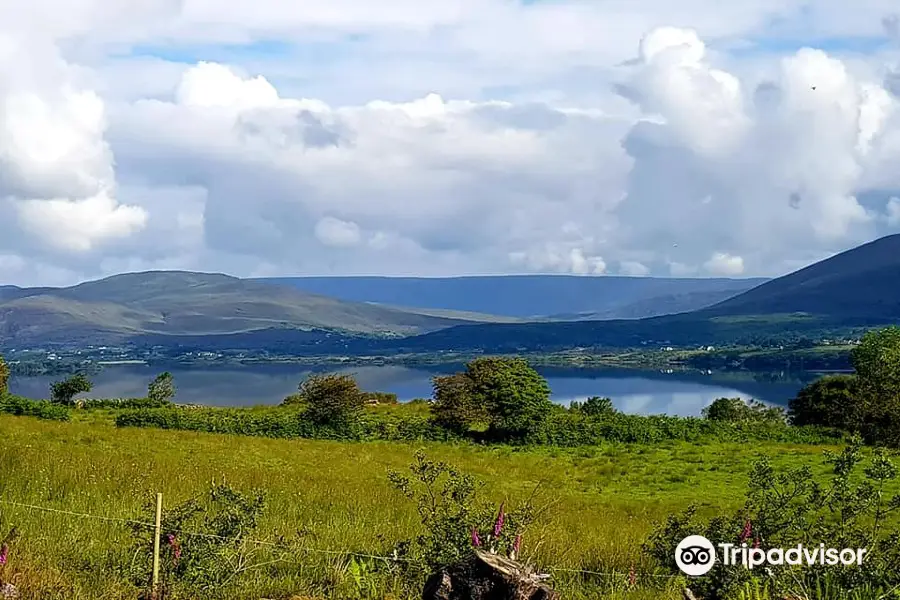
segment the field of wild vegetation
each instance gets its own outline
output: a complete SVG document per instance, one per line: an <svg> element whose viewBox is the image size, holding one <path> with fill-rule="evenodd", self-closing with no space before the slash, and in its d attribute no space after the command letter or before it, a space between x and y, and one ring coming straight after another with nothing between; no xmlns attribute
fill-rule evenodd
<svg viewBox="0 0 900 600"><path fill-rule="evenodd" d="M436 378L433 402L396 405L388 395L362 391L345 375L312 375L279 407L236 409L184 407L172 403L176 383L165 373L151 383L146 398L74 401L92 385L78 374L52 386L49 402L8 395L0 360L0 584L13 584L24 599L143 599L150 583L156 494L163 493L160 590L167 599L417 599L427 574L466 555L475 544L516 558L545 573L564 599L679 598L686 584L701 598L854 600L900 597L900 487L895 452L900 436L900 328L869 334L853 355L856 375L826 377L805 388L785 411L735 399L719 399L696 418L623 415L602 397L566 407L552 405L546 383L521 359L476 359L461 373ZM870 550L864 567L783 567L753 571L719 564L705 577L688 581L674 568L673 549L689 533L766 548L828 545Z"/></svg>
<svg viewBox="0 0 900 600"><path fill-rule="evenodd" d="M817 473L825 473L819 445L666 442L654 445L612 443L577 449L525 449L430 443L279 440L202 433L118 428L103 422L57 422L0 415L0 536L15 527L19 535L10 543L8 563L0 568L0 579L14 583L27 598L56 599L88 598L117 599L136 598L149 560L124 519L153 522L153 512L146 505L162 491L166 510L222 484L250 496L255 489L264 491L264 505L250 537L264 541L285 541L283 550L248 544L246 569L212 590L208 598L418 598L421 581L387 560L351 556L351 552L390 557L398 544L423 533L416 505L390 484L389 471L405 472L420 449L429 459L448 462L485 483L479 495L495 509L503 501L511 512L531 500L537 510L533 523L522 532L521 557L550 573L564 598L678 598L682 582L671 578L640 550L654 523L695 503L703 514L712 516L741 507L751 464L759 453L770 454L778 467L811 465ZM26 508L10 502L110 518L105 520ZM180 597L206 597L201 590L186 584ZM567 570L595 571L604 575L571 573Z"/></svg>

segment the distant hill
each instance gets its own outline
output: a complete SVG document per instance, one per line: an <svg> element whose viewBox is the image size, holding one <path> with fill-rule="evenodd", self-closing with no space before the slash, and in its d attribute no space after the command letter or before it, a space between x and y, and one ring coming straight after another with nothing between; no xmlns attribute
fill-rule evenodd
<svg viewBox="0 0 900 600"><path fill-rule="evenodd" d="M790 274L768 282L720 303L692 312L635 320L595 320L576 322L463 325L385 344L405 351L434 352L451 350L495 352L551 351L568 348L597 346L622 347L673 345L709 345L779 339L789 340L801 336L830 336L857 329L900 322L900 235L893 235L862 245Z"/></svg>
<svg viewBox="0 0 900 600"><path fill-rule="evenodd" d="M235 278L226 275L183 272L145 272L119 275L66 288L0 288L0 345L55 343L115 343L147 336L213 336L265 330L318 330L367 335L411 335L469 322L463 319L427 315L368 304L342 301L285 287Z"/></svg>
<svg viewBox="0 0 900 600"><path fill-rule="evenodd" d="M511 275L438 278L397 277L304 277L268 278L257 280L282 285L343 300L425 309L440 309L528 319L542 319L565 320L638 318L689 311L712 305L764 283L767 279L679 278L543 275Z"/></svg>
<svg viewBox="0 0 900 600"><path fill-rule="evenodd" d="M900 235L890 235L841 253L793 273L768 282L699 312L705 316L792 313L800 312L835 318L856 318L893 320L900 319Z"/></svg>

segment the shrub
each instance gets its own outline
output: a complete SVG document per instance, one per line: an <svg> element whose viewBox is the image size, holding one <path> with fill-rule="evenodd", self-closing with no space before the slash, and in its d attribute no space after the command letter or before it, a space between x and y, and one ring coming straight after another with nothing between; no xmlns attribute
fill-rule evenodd
<svg viewBox="0 0 900 600"><path fill-rule="evenodd" d="M460 434L468 432L474 425L486 422L489 418L485 407L474 398L473 383L466 373L458 373L453 375L443 376L437 376L432 379L434 400L430 408L434 423L455 433Z"/></svg>
<svg viewBox="0 0 900 600"><path fill-rule="evenodd" d="M0 355L0 398L4 397L8 392L8 383L10 374L10 370L2 355Z"/></svg>
<svg viewBox="0 0 900 600"><path fill-rule="evenodd" d="M70 421L70 412L65 406L45 401L37 401L18 396L8 394L0 398L0 412L20 416L31 416L46 420L66 421Z"/></svg>
<svg viewBox="0 0 900 600"><path fill-rule="evenodd" d="M172 406L170 401L162 399L140 398L115 398L93 399L88 398L78 404L85 410L111 409L116 410L148 408L162 408Z"/></svg>
<svg viewBox="0 0 900 600"><path fill-rule="evenodd" d="M182 586L214 590L242 575L273 563L271 557L261 558L259 546L251 541L265 508L265 496L259 491L245 494L223 483L213 485L208 491L164 511L161 526L160 580L162 597L176 597ZM155 513L155 501L149 502L131 527L134 541L132 556L144 555L145 559L132 561L133 579L138 586L145 586L151 582L151 560L154 544L153 531L139 523ZM182 532L190 532L195 535L186 535Z"/></svg>
<svg viewBox="0 0 900 600"><path fill-rule="evenodd" d="M385 392L362 392L366 404L389 405L394 405L399 403L397 394Z"/></svg>
<svg viewBox="0 0 900 600"><path fill-rule="evenodd" d="M754 400L745 401L740 398L719 398L702 410L702 416L706 419L713 421L732 422L762 422L783 423L785 419L784 410L779 407L771 407Z"/></svg>
<svg viewBox="0 0 900 600"><path fill-rule="evenodd" d="M789 415L792 425L820 425L854 431L861 431L864 423L863 405L858 400L857 379L855 375L832 375L823 377L804 387L789 403Z"/></svg>
<svg viewBox="0 0 900 600"><path fill-rule="evenodd" d="M164 372L156 377L148 386L148 399L154 403L163 404L171 402L176 393L176 389L173 376L168 372Z"/></svg>
<svg viewBox="0 0 900 600"><path fill-rule="evenodd" d="M552 411L553 405L550 400L550 390L546 380L537 373L523 358L478 358L468 363L465 374L471 381L472 395L475 403L486 408L490 419L490 432L499 439L522 438L540 429L544 421Z"/></svg>
<svg viewBox="0 0 900 600"><path fill-rule="evenodd" d="M569 410L574 412L583 414L587 416L598 416L611 415L617 412L610 398L606 397L601 397L594 396L587 398L583 403L574 401L569 405Z"/></svg>
<svg viewBox="0 0 900 600"><path fill-rule="evenodd" d="M51 387L51 400L56 403L66 405L72 405L74 397L80 393L90 392L92 388L92 384L85 375L78 373L64 380L53 383Z"/></svg>
<svg viewBox="0 0 900 600"><path fill-rule="evenodd" d="M484 484L472 476L461 472L450 464L429 460L422 451L418 451L409 469L411 477L390 470L388 476L392 486L409 499L415 502L424 531L413 539L401 543L396 552L415 565L423 565L429 573L457 561L472 551L473 546L486 546L490 551L513 555L518 551L522 532L533 519L535 514L530 500L517 510L507 513L503 503L497 512L478 496Z"/></svg>
<svg viewBox="0 0 900 600"><path fill-rule="evenodd" d="M850 569L825 564L803 565L798 569L785 565L770 565L765 569L750 570L718 561L707 575L696 580L692 586L702 597L713 599L732 597L750 582L765 588L772 597L812 597L810 591L836 584L843 593L880 589L881 593L866 597L887 597L886 589L900 585L900 537L892 532L887 519L900 508L900 496L889 496L885 488L897 478L897 470L883 450L876 450L864 469L860 438L855 438L840 454L824 453L832 474L828 481L817 480L809 466L778 472L765 457L758 460L751 470L744 508L733 514L699 523L693 507L657 526L645 545L645 551L674 574L678 573L673 550L686 535L702 534L715 545L722 543L752 544L762 549L795 547L799 544L816 549L822 543L831 548L866 548L868 552L861 568Z"/></svg>
<svg viewBox="0 0 900 600"><path fill-rule="evenodd" d="M330 374L310 374L298 387L298 397L306 405L305 414L310 421L319 425L329 425L337 427L345 427L358 420L366 401L365 396L352 376L335 373Z"/></svg>

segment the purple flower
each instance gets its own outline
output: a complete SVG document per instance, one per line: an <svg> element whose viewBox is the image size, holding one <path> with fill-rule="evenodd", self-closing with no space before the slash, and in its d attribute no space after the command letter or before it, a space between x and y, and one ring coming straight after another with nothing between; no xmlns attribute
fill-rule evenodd
<svg viewBox="0 0 900 600"><path fill-rule="evenodd" d="M8 560L9 548L7 544L3 544L0 548L0 566L5 565Z"/></svg>
<svg viewBox="0 0 900 600"><path fill-rule="evenodd" d="M477 531L475 528L472 529L471 538L473 546L478 547L482 546L481 545L481 541Z"/></svg>
<svg viewBox="0 0 900 600"><path fill-rule="evenodd" d="M513 553L518 554L521 544L521 534L517 534L515 537L513 544Z"/></svg>
<svg viewBox="0 0 900 600"><path fill-rule="evenodd" d="M751 537L752 533L752 526L750 520L747 520L742 531L740 538L740 543L744 543Z"/></svg>
<svg viewBox="0 0 900 600"><path fill-rule="evenodd" d="M505 503L501 503L494 526L493 535L496 538L500 536L504 524L505 516L504 509Z"/></svg>
<svg viewBox="0 0 900 600"><path fill-rule="evenodd" d="M181 556L182 550L176 538L173 534L167 534L168 542L170 546L173 550L174 561L176 565Z"/></svg>

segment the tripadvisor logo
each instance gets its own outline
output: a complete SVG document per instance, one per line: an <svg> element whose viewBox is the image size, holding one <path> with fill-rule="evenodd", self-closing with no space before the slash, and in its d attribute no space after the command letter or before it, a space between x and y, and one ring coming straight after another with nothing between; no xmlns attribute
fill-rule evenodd
<svg viewBox="0 0 900 600"><path fill-rule="evenodd" d="M707 538L697 535L685 537L675 549L675 561L681 571L690 576L700 576L709 572L718 559L725 565L741 565L748 569L764 565L831 565L860 566L867 549L842 549L826 548L824 544L811 548L800 545L786 549L774 548L768 550L729 543L718 544L722 557L717 556L715 547Z"/></svg>

